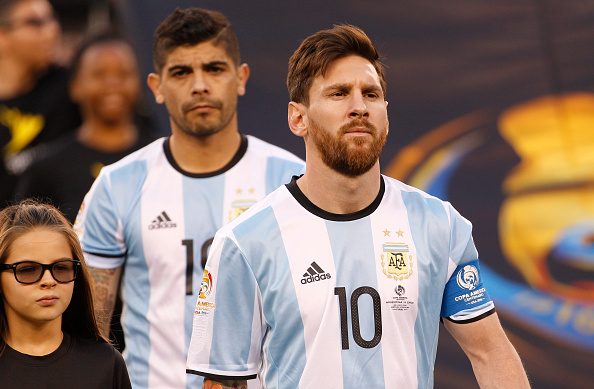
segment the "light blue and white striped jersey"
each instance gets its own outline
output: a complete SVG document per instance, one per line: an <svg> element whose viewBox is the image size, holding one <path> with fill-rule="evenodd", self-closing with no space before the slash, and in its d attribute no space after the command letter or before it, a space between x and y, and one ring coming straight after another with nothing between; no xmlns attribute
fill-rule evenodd
<svg viewBox="0 0 594 389"><path fill-rule="evenodd" d="M494 306L482 284L470 223L449 204L393 179L382 176L381 190L375 201L365 209L350 215L338 215L325 212L310 202L299 189L295 179L288 185L281 187L217 233L208 260L195 310L193 331L188 356L187 368L190 373L253 379L258 374L264 388L311 388L320 386L336 388L432 388L440 316L456 321L475 321L494 312Z"/></svg>
<svg viewBox="0 0 594 389"><path fill-rule="evenodd" d="M219 171L207 174L190 174L183 171L173 160L167 138L163 138L103 169L84 200L75 227L79 235L88 265L97 268L114 268L124 265L121 292L123 303L122 322L126 345L124 355L134 388L173 388L200 387L202 378L186 374L185 366L191 333L193 313L203 274L202 264L216 231L274 189L289 182L292 176L304 172L304 162L287 151L250 136L244 136L240 149L229 164Z"/></svg>

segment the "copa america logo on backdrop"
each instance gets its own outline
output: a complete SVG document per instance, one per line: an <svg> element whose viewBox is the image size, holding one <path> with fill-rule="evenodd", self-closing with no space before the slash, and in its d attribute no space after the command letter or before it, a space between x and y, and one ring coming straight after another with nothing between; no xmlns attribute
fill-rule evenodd
<svg viewBox="0 0 594 389"><path fill-rule="evenodd" d="M472 265L468 265L461 269L458 273L456 277L457 282L460 288L471 290L475 289L479 282L479 278L478 271L476 267Z"/></svg>

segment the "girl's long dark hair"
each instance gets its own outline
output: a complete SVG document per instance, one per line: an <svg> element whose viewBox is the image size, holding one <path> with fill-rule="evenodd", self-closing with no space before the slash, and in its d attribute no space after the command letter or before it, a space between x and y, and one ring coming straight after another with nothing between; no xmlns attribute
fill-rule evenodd
<svg viewBox="0 0 594 389"><path fill-rule="evenodd" d="M68 220L54 207L50 205L39 203L33 200L24 200L18 204L8 207L0 211L0 264L4 264L9 255L12 244L19 236L37 229L45 229L60 233L65 237L72 251L73 259L81 262L80 270L74 282L74 287L71 302L62 316L62 330L67 333L100 342L108 342L100 333L95 317L89 273L85 263L82 250L77 236ZM9 330L3 302L0 306L0 354L5 346L5 337Z"/></svg>

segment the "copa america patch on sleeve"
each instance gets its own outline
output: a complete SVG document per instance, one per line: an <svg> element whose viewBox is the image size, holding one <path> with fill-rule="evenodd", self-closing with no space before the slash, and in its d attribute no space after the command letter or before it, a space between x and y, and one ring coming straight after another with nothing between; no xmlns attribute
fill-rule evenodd
<svg viewBox="0 0 594 389"><path fill-rule="evenodd" d="M484 307L487 303L492 302L483 284L479 266L478 259L462 265L458 266L445 286L441 312L441 317L448 317L456 315L463 311L471 311L480 307Z"/></svg>

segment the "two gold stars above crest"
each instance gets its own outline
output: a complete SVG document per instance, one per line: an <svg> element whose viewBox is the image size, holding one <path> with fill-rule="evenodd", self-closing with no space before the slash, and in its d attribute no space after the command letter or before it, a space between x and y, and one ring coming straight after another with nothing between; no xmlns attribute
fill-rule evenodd
<svg viewBox="0 0 594 389"><path fill-rule="evenodd" d="M398 237L403 237L404 233L404 232L399 229L400 230L393 232L398 235L396 236ZM392 232L387 229L383 231L384 235L389 237Z"/></svg>
<svg viewBox="0 0 594 389"><path fill-rule="evenodd" d="M239 187L236 191L236 194L239 195L243 193L243 190L240 188ZM251 194L255 193L255 189L254 188L250 188L248 191L249 194Z"/></svg>

